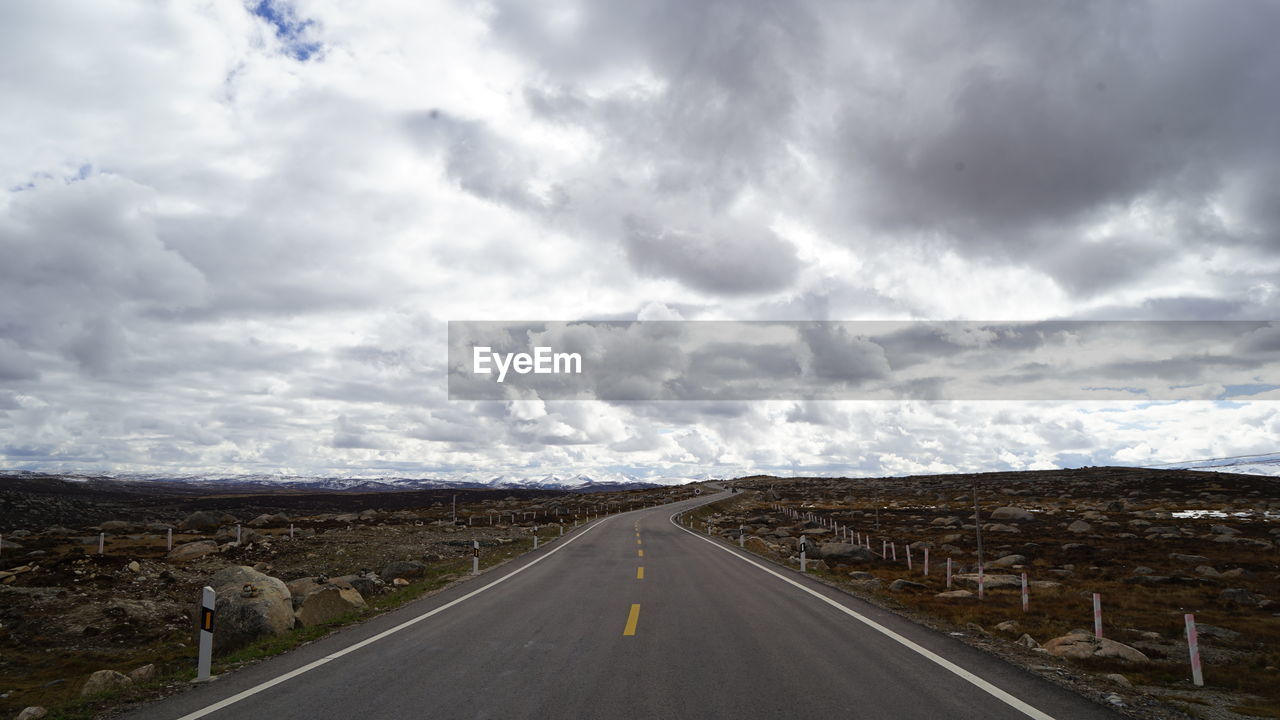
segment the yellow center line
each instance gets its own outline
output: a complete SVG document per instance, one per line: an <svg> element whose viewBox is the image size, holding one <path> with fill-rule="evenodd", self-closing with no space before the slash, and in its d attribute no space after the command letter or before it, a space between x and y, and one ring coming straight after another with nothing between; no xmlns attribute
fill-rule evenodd
<svg viewBox="0 0 1280 720"><path fill-rule="evenodd" d="M638 552L638 557L644 557L644 551L643 549L639 549Z"/></svg>
<svg viewBox="0 0 1280 720"><path fill-rule="evenodd" d="M644 579L644 567L640 565L637 569L637 579Z"/></svg>
<svg viewBox="0 0 1280 720"><path fill-rule="evenodd" d="M640 609L640 604L632 604L630 610L623 635L626 636L635 636Z"/></svg>
<svg viewBox="0 0 1280 720"><path fill-rule="evenodd" d="M642 540L638 538L637 539L637 545L638 545L642 544Z"/></svg>

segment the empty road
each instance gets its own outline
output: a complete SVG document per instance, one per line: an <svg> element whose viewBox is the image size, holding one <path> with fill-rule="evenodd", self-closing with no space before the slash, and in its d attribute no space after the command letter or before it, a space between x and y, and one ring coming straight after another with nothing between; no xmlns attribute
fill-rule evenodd
<svg viewBox="0 0 1280 720"><path fill-rule="evenodd" d="M1117 714L943 635L918 627L861 601L674 525L671 514L708 500L696 500L606 517L503 567L296 650L132 712L135 720L253 719L382 718L725 718L1118 718Z"/></svg>

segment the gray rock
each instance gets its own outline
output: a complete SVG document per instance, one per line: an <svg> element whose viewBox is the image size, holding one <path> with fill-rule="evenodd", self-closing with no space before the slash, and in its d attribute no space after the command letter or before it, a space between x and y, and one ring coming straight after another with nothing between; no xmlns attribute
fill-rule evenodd
<svg viewBox="0 0 1280 720"><path fill-rule="evenodd" d="M84 697L129 686L133 683L128 676L111 670L100 670L91 674L82 687L80 695Z"/></svg>
<svg viewBox="0 0 1280 720"><path fill-rule="evenodd" d="M1264 597L1243 588L1230 588L1222 591L1219 595L1219 600L1228 603L1250 606L1256 606L1264 600Z"/></svg>
<svg viewBox="0 0 1280 720"><path fill-rule="evenodd" d="M1052 655L1065 658L1079 660L1094 658L1113 658L1136 664L1149 662L1149 658L1142 652L1130 646L1105 638L1099 638L1083 633L1075 633L1052 639L1045 643L1043 647Z"/></svg>
<svg viewBox="0 0 1280 720"><path fill-rule="evenodd" d="M928 589L925 585L915 582L903 579L897 579L890 584L888 589L892 592L916 592Z"/></svg>
<svg viewBox="0 0 1280 720"><path fill-rule="evenodd" d="M994 510L989 517L993 520L1010 521L1024 521L1031 520L1035 517L1032 513L1022 508L1009 506L1011 507L1001 507Z"/></svg>
<svg viewBox="0 0 1280 720"><path fill-rule="evenodd" d="M425 574L428 567L426 564L415 561L396 561L386 565L379 574L384 582L390 582L395 578L411 579L421 577Z"/></svg>
<svg viewBox="0 0 1280 720"><path fill-rule="evenodd" d="M44 707L38 706L27 706L16 716L16 720L40 720L47 716L47 711Z"/></svg>
<svg viewBox="0 0 1280 720"><path fill-rule="evenodd" d="M1004 568L1016 565L1022 565L1027 562L1027 558L1023 555L1013 554L1001 557L990 563L990 567Z"/></svg>
<svg viewBox="0 0 1280 720"><path fill-rule="evenodd" d="M1209 559L1204 556L1175 553L1171 553L1169 556L1171 560L1188 564L1202 565L1209 563Z"/></svg>
<svg viewBox="0 0 1280 720"><path fill-rule="evenodd" d="M1067 531L1078 534L1088 533L1092 531L1093 529L1091 525L1083 520L1077 520L1067 525Z"/></svg>
<svg viewBox="0 0 1280 720"><path fill-rule="evenodd" d="M363 597L350 583L340 578L319 582L314 578L303 578L287 583L296 617L301 625L305 627L330 622L366 606Z"/></svg>
<svg viewBox="0 0 1280 720"><path fill-rule="evenodd" d="M966 599L975 597L975 594L971 591L961 589L937 593L935 597L943 599Z"/></svg>
<svg viewBox="0 0 1280 720"><path fill-rule="evenodd" d="M1015 644L1031 649L1039 648L1040 646L1038 642L1028 634L1024 633L1015 642Z"/></svg>
<svg viewBox="0 0 1280 720"><path fill-rule="evenodd" d="M1225 628L1206 624L1196 623L1196 629L1198 637L1206 637L1227 640L1232 640L1240 636L1239 632Z"/></svg>
<svg viewBox="0 0 1280 720"><path fill-rule="evenodd" d="M1021 531L1016 527L1010 525L997 523L990 523L984 526L984 530L995 533L1021 533Z"/></svg>
<svg viewBox="0 0 1280 720"><path fill-rule="evenodd" d="M1011 620L1000 622L995 626L995 630L1003 632L1007 632L1011 633L1016 632L1019 628L1017 621Z"/></svg>
<svg viewBox="0 0 1280 720"><path fill-rule="evenodd" d="M262 637L281 635L294 628L295 620L290 591L282 580L258 572L247 566L231 566L216 573L208 584L216 590L214 652L220 654L240 648Z"/></svg>
<svg viewBox="0 0 1280 720"><path fill-rule="evenodd" d="M216 530L221 525L228 520L232 523L236 522L234 518L214 511L198 511L191 514L180 523L179 528L186 531L196 531L200 532Z"/></svg>
<svg viewBox="0 0 1280 720"><path fill-rule="evenodd" d="M876 559L870 550L852 543L822 543L814 552L814 557L840 562L872 562Z"/></svg>
<svg viewBox="0 0 1280 720"><path fill-rule="evenodd" d="M1104 678L1125 688L1131 688L1132 684L1124 675L1116 673L1111 673L1103 676Z"/></svg>
<svg viewBox="0 0 1280 720"><path fill-rule="evenodd" d="M214 553L219 552L219 546L215 541L209 540L201 540L176 546L174 549L167 554L166 559L178 562L188 561Z"/></svg>
<svg viewBox="0 0 1280 720"><path fill-rule="evenodd" d="M335 578L335 581L339 580L344 581L349 584L359 592L363 598L367 599L375 596L381 593L386 588L386 584L378 575L371 573L347 575Z"/></svg>
<svg viewBox="0 0 1280 720"><path fill-rule="evenodd" d="M156 668L154 664L147 664L131 670L128 676L133 683L143 683L148 682L154 679L156 674Z"/></svg>

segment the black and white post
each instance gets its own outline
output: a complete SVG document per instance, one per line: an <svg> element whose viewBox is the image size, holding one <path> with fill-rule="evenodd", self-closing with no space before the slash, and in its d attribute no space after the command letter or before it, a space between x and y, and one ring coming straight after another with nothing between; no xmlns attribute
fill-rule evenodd
<svg viewBox="0 0 1280 720"><path fill-rule="evenodd" d="M201 592L201 606L198 621L198 667L196 681L203 682L211 679L211 664L214 622L214 612L216 605L216 594L211 587L205 586Z"/></svg>
<svg viewBox="0 0 1280 720"><path fill-rule="evenodd" d="M478 540L473 540L473 566L472 575L478 575L479 571L480 546Z"/></svg>

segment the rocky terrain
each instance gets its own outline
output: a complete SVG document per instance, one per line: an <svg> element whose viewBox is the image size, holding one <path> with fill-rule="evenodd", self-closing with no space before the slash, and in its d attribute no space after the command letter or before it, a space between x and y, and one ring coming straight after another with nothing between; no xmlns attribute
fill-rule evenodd
<svg viewBox="0 0 1280 720"><path fill-rule="evenodd" d="M25 478L0 487L0 717L16 717L28 707L49 707L51 717L91 717L108 711L115 699L141 698L194 675L194 614L201 586L213 586L218 594L215 655L222 667L278 651L327 629L394 605L468 576L472 540L480 541L483 565L488 566L530 549L535 532L544 543L593 515L689 497L691 487L587 494L537 490L437 490L367 493L193 493L180 488L72 483L53 478Z"/></svg>
<svg viewBox="0 0 1280 720"><path fill-rule="evenodd" d="M1063 683L1073 685L1128 714L1143 717L1192 716L1210 718L1280 717L1280 483L1267 477L1186 471L1086 468L1081 470L859 479L751 477L732 483L745 491L689 516L689 522L777 562L798 566L800 543L805 545L807 570L825 581L978 644ZM1194 613L1204 671L1204 687L1192 685L1184 615ZM1101 595L1103 638L1094 637L1093 593ZM1028 608L1021 608L1022 574L1028 579ZM984 554L979 574L979 526ZM952 563L951 584L947 584L946 560Z"/></svg>

